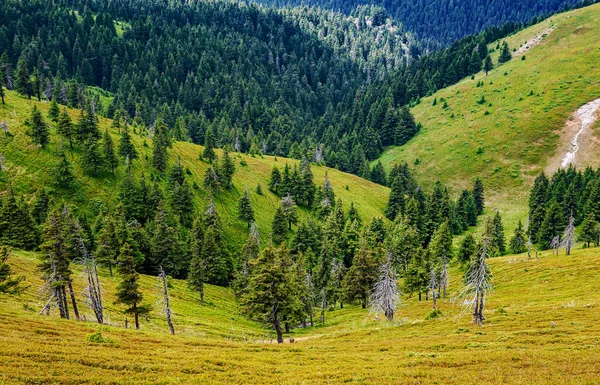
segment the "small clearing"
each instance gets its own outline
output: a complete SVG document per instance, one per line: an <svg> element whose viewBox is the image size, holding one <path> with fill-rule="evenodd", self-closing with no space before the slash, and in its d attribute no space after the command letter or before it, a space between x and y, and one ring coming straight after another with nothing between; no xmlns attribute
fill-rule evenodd
<svg viewBox="0 0 600 385"><path fill-rule="evenodd" d="M534 47L542 41L544 37L550 34L555 27L549 27L535 35L532 39L526 42L515 51L512 55L514 57L519 56L523 54Z"/></svg>

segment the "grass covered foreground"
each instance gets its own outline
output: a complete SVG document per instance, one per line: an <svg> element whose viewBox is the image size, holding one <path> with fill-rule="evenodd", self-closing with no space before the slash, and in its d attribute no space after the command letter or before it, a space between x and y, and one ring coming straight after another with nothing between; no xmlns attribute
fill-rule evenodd
<svg viewBox="0 0 600 385"><path fill-rule="evenodd" d="M537 260L527 260L526 254L490 259L494 280L494 290L485 309L486 322L482 328L474 326L468 313L461 316L461 306L455 299L462 286L458 269L452 268L450 298L437 301L443 316L437 319L425 320L431 309L431 301L420 301L416 298L405 299L393 323L377 319L366 310L350 306L327 312L325 326L292 330L293 344L269 344L269 331L239 315L230 289L207 287L207 304L201 305L183 281L174 280L171 293L176 335L171 336L157 304L148 321L143 319L141 331L123 328L124 317L112 302L118 278L110 278L105 270L100 273L111 326L84 322L60 320L56 312L49 317L37 315L44 302L37 294L42 281L35 275L36 254L15 251L9 261L18 273L26 275L28 288L21 296L0 295L0 383L61 384L271 383L276 384L319 383L438 383L453 384L476 383L594 383L600 374L600 299L596 279L600 264L600 249L577 249L571 256L554 256L544 251ZM158 292L156 277L142 276L141 286L147 302L155 305ZM76 291L81 292L83 280L82 276L75 279Z"/></svg>

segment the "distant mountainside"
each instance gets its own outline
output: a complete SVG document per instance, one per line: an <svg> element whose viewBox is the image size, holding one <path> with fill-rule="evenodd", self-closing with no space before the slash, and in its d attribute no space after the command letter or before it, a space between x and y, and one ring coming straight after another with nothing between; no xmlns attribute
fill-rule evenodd
<svg viewBox="0 0 600 385"><path fill-rule="evenodd" d="M525 22L537 17L574 7L583 3L579 0L494 0L490 1L472 0L413 0L409 1L393 0L260 0L264 3L280 6L293 5L307 5L340 11L350 14L358 5L374 5L383 7L389 15L402 23L408 31L415 32L418 37L427 40L431 39L444 44L448 44L465 36L477 33L491 26L497 26L507 22ZM593 0L585 3L592 4Z"/></svg>

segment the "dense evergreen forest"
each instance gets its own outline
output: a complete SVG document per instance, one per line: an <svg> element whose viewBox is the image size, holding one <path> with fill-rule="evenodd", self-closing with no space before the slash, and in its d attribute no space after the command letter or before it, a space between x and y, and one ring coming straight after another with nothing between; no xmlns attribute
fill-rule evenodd
<svg viewBox="0 0 600 385"><path fill-rule="evenodd" d="M382 7L386 13L404 25L407 30L415 33L423 42L427 41L432 46L439 44L449 44L465 36L478 33L489 27L498 25L508 22L527 22L534 18L538 18L585 4L591 4L595 1L567 0L545 0L541 1L529 0L522 1L514 0L481 1L471 0L466 1L432 0L403 1L395 0L262 0L263 3L279 6L296 6L301 4L326 9L330 9L350 14L358 7L362 5L372 5ZM374 24L380 24L386 17L385 13L381 12L373 20Z"/></svg>

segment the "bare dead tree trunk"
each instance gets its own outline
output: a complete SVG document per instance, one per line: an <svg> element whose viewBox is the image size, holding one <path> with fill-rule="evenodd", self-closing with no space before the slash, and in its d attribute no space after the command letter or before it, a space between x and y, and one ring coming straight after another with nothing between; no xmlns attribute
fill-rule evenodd
<svg viewBox="0 0 600 385"><path fill-rule="evenodd" d="M79 314L77 305L75 295L72 284L72 282L70 279L68 282L69 292L71 299L72 302L75 319L80 320L80 316Z"/></svg>
<svg viewBox="0 0 600 385"><path fill-rule="evenodd" d="M134 303L133 305L134 315L136 330L139 330L140 327L139 322L139 315L137 311L137 305Z"/></svg>
<svg viewBox="0 0 600 385"><path fill-rule="evenodd" d="M64 284L60 287L60 288L63 301L64 310L66 319L70 319L69 313L68 302L67 298L66 291Z"/></svg>
<svg viewBox="0 0 600 385"><path fill-rule="evenodd" d="M164 270L161 265L160 270L159 278L162 282L163 300L164 301L163 308L172 336L176 333L174 327L172 320L172 311L171 311L169 298L167 280L167 276Z"/></svg>
<svg viewBox="0 0 600 385"><path fill-rule="evenodd" d="M277 336L277 342L279 343L283 343L283 339L281 327L279 317L278 310L275 310L274 317L274 325Z"/></svg>

